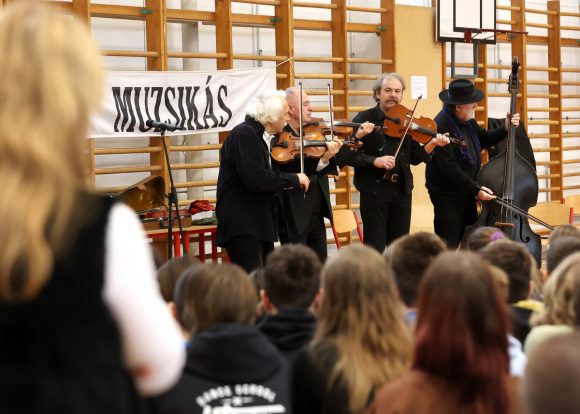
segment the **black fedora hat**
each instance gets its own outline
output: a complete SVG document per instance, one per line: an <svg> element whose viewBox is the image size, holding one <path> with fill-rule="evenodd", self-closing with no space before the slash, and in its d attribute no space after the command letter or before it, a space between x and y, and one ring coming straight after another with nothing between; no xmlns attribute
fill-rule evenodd
<svg viewBox="0 0 580 414"><path fill-rule="evenodd" d="M444 90L439 93L439 99L445 103L457 105L477 102L484 98L484 93L474 87L474 85L471 81L464 79L457 79L450 82L449 89Z"/></svg>

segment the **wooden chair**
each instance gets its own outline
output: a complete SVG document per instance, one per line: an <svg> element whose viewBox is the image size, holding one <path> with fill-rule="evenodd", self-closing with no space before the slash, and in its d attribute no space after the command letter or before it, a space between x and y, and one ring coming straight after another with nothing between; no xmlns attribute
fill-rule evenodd
<svg viewBox="0 0 580 414"><path fill-rule="evenodd" d="M358 236L361 243L363 242L363 237L361 228L355 212L349 209L338 209L333 211L333 219L332 230L337 248L341 248L341 234L351 234L353 230L357 230ZM348 237L343 237L342 240L348 241Z"/></svg>
<svg viewBox="0 0 580 414"><path fill-rule="evenodd" d="M573 215L576 216L580 214L580 195L576 193L576 195L567 196L564 200L564 204L569 206L573 208ZM576 226L580 226L580 224L576 224ZM574 223L574 219L573 222L571 223Z"/></svg>
<svg viewBox="0 0 580 414"><path fill-rule="evenodd" d="M573 208L568 205L559 203L549 202L545 202L543 203L539 203L535 206L529 209L529 213L554 227L565 224L573 224ZM530 220L530 225L535 232L541 235L546 235L550 233L550 230L539 225Z"/></svg>

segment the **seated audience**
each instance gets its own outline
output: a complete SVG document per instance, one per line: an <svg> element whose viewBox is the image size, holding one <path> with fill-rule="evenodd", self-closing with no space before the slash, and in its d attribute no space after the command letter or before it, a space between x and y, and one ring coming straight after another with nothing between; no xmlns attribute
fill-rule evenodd
<svg viewBox="0 0 580 414"><path fill-rule="evenodd" d="M284 359L255 326L257 296L253 285L245 272L238 265L226 264L201 264L187 270L178 283L178 288L184 283L185 298L180 318L184 325L191 328L192 337L187 346L187 360L183 374L177 385L167 393L151 402L155 413L190 414L238 412L253 413L290 413L289 369Z"/></svg>
<svg viewBox="0 0 580 414"><path fill-rule="evenodd" d="M565 225L560 225L554 228L551 232L548 238L548 246L555 240L560 237L566 236L570 236L580 238L580 229L570 224L563 224Z"/></svg>
<svg viewBox="0 0 580 414"><path fill-rule="evenodd" d="M576 414L580 412L580 394L577 389L580 382L580 333L575 332L561 335L549 339L542 343L531 353L522 386L524 405L528 414Z"/></svg>
<svg viewBox="0 0 580 414"><path fill-rule="evenodd" d="M381 388L367 414L452 414L483 413L490 414L521 413L516 379L508 376L507 312L505 302L486 262L476 255L468 252L446 252L437 257L426 271L419 290L418 315L415 336L415 347L412 372Z"/></svg>
<svg viewBox="0 0 580 414"><path fill-rule="evenodd" d="M513 335L523 344L530 329L529 319L533 312L541 310L541 303L534 301L528 299L530 294L532 277L533 272L537 271L536 264L534 259L524 246L508 239L502 239L489 244L477 252L486 260L493 265L500 268L508 275L509 281L509 293L508 302L510 305Z"/></svg>
<svg viewBox="0 0 580 414"><path fill-rule="evenodd" d="M524 352L522 343L511 334L511 330L508 330L508 352L510 359L510 375L519 377L523 376L525 367L527 362L527 358ZM509 279L506 273L496 266L490 265L490 271L493 277L500 289L503 298L508 304L509 290Z"/></svg>
<svg viewBox="0 0 580 414"><path fill-rule="evenodd" d="M477 227L471 234L470 234L465 247L468 250L476 252L480 250L491 242L506 238L506 236L499 228L490 226Z"/></svg>
<svg viewBox="0 0 580 414"><path fill-rule="evenodd" d="M572 254L580 251L580 237L574 236L561 236L554 239L549 246L546 255L546 280L549 276L564 259Z"/></svg>
<svg viewBox="0 0 580 414"><path fill-rule="evenodd" d="M321 295L320 286L320 277L321 265L320 260L313 250L304 245L297 245L287 244L276 250L268 256L263 274L264 278L264 288L260 293L262 305L267 314L258 326L260 330L278 349L289 362L293 361L298 353L312 338L316 324L314 313L319 304Z"/></svg>
<svg viewBox="0 0 580 414"><path fill-rule="evenodd" d="M401 237L388 246L383 255L387 262L392 268L401 299L407 308L406 317L408 323L414 325L416 317L416 303L418 287L425 270L436 256L446 250L446 245L440 237L433 233L421 232L411 234Z"/></svg>
<svg viewBox="0 0 580 414"><path fill-rule="evenodd" d="M0 413L134 413L143 408L138 395L155 395L171 387L178 378L184 359L178 331L158 291L152 254L137 216L126 206L91 192L87 185L86 140L91 115L99 106L104 86L100 54L85 25L66 15L50 2L17 1L0 8L0 122L0 180L3 190L0 199L0 214L5 218L0 235Z"/></svg>
<svg viewBox="0 0 580 414"><path fill-rule="evenodd" d="M176 284L181 274L191 266L201 263L198 258L187 253L186 255L170 259L158 269L157 278L163 299L168 303L173 302L173 297Z"/></svg>
<svg viewBox="0 0 580 414"><path fill-rule="evenodd" d="M380 254L370 247L362 245L352 245L340 249L335 255L329 257L323 268L321 278L323 282L323 298L319 313L318 324L313 341L295 360L293 374L293 408L296 413L306 414L313 413L353 414L362 412L378 387L403 375L409 368L412 349L411 333L404 320L403 307L397 298L397 289L391 273Z"/></svg>
<svg viewBox="0 0 580 414"><path fill-rule="evenodd" d="M580 316L578 313L580 309L580 253L574 253L566 259L557 267L548 280L544 288L545 304L545 309L543 313L532 319L532 323L535 325L526 339L524 349L528 356L538 344L548 338L557 335L570 332L580 324Z"/></svg>

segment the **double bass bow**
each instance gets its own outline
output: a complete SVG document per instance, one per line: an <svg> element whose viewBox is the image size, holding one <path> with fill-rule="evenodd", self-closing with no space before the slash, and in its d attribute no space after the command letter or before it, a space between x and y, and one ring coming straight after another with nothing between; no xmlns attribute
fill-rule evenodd
<svg viewBox="0 0 580 414"><path fill-rule="evenodd" d="M481 169L477 178L477 183L490 189L498 198L483 203L480 215L476 222L466 233L470 232L479 227L486 226L498 227L512 240L523 243L534 257L539 266L541 262L541 240L539 235L532 231L528 218L550 228L548 224L530 215L528 209L537 204L538 190L538 181L535 169L517 150L515 145L516 127L510 122L509 126L505 150L491 159ZM512 68L508 84L508 90L510 94L510 114L514 115L517 111L516 105L519 82L518 77L519 62L516 56L512 63Z"/></svg>

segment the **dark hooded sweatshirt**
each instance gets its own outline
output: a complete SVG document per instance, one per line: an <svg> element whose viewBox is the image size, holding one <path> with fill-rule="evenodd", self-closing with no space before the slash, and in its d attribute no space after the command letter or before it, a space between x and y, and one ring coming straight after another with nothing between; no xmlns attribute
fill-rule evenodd
<svg viewBox="0 0 580 414"><path fill-rule="evenodd" d="M213 327L209 330L195 335L187 345L187 360L182 377L170 391L152 401L154 412L161 414L207 414L228 412L229 414L242 413L264 414L277 413L291 413L290 405L289 376L288 366L280 354L256 328L235 324L221 324Z"/></svg>
<svg viewBox="0 0 580 414"><path fill-rule="evenodd" d="M313 336L316 325L316 318L308 309L282 309L275 315L267 315L258 326L260 330L268 339L282 354L291 365L300 350L309 343Z"/></svg>

